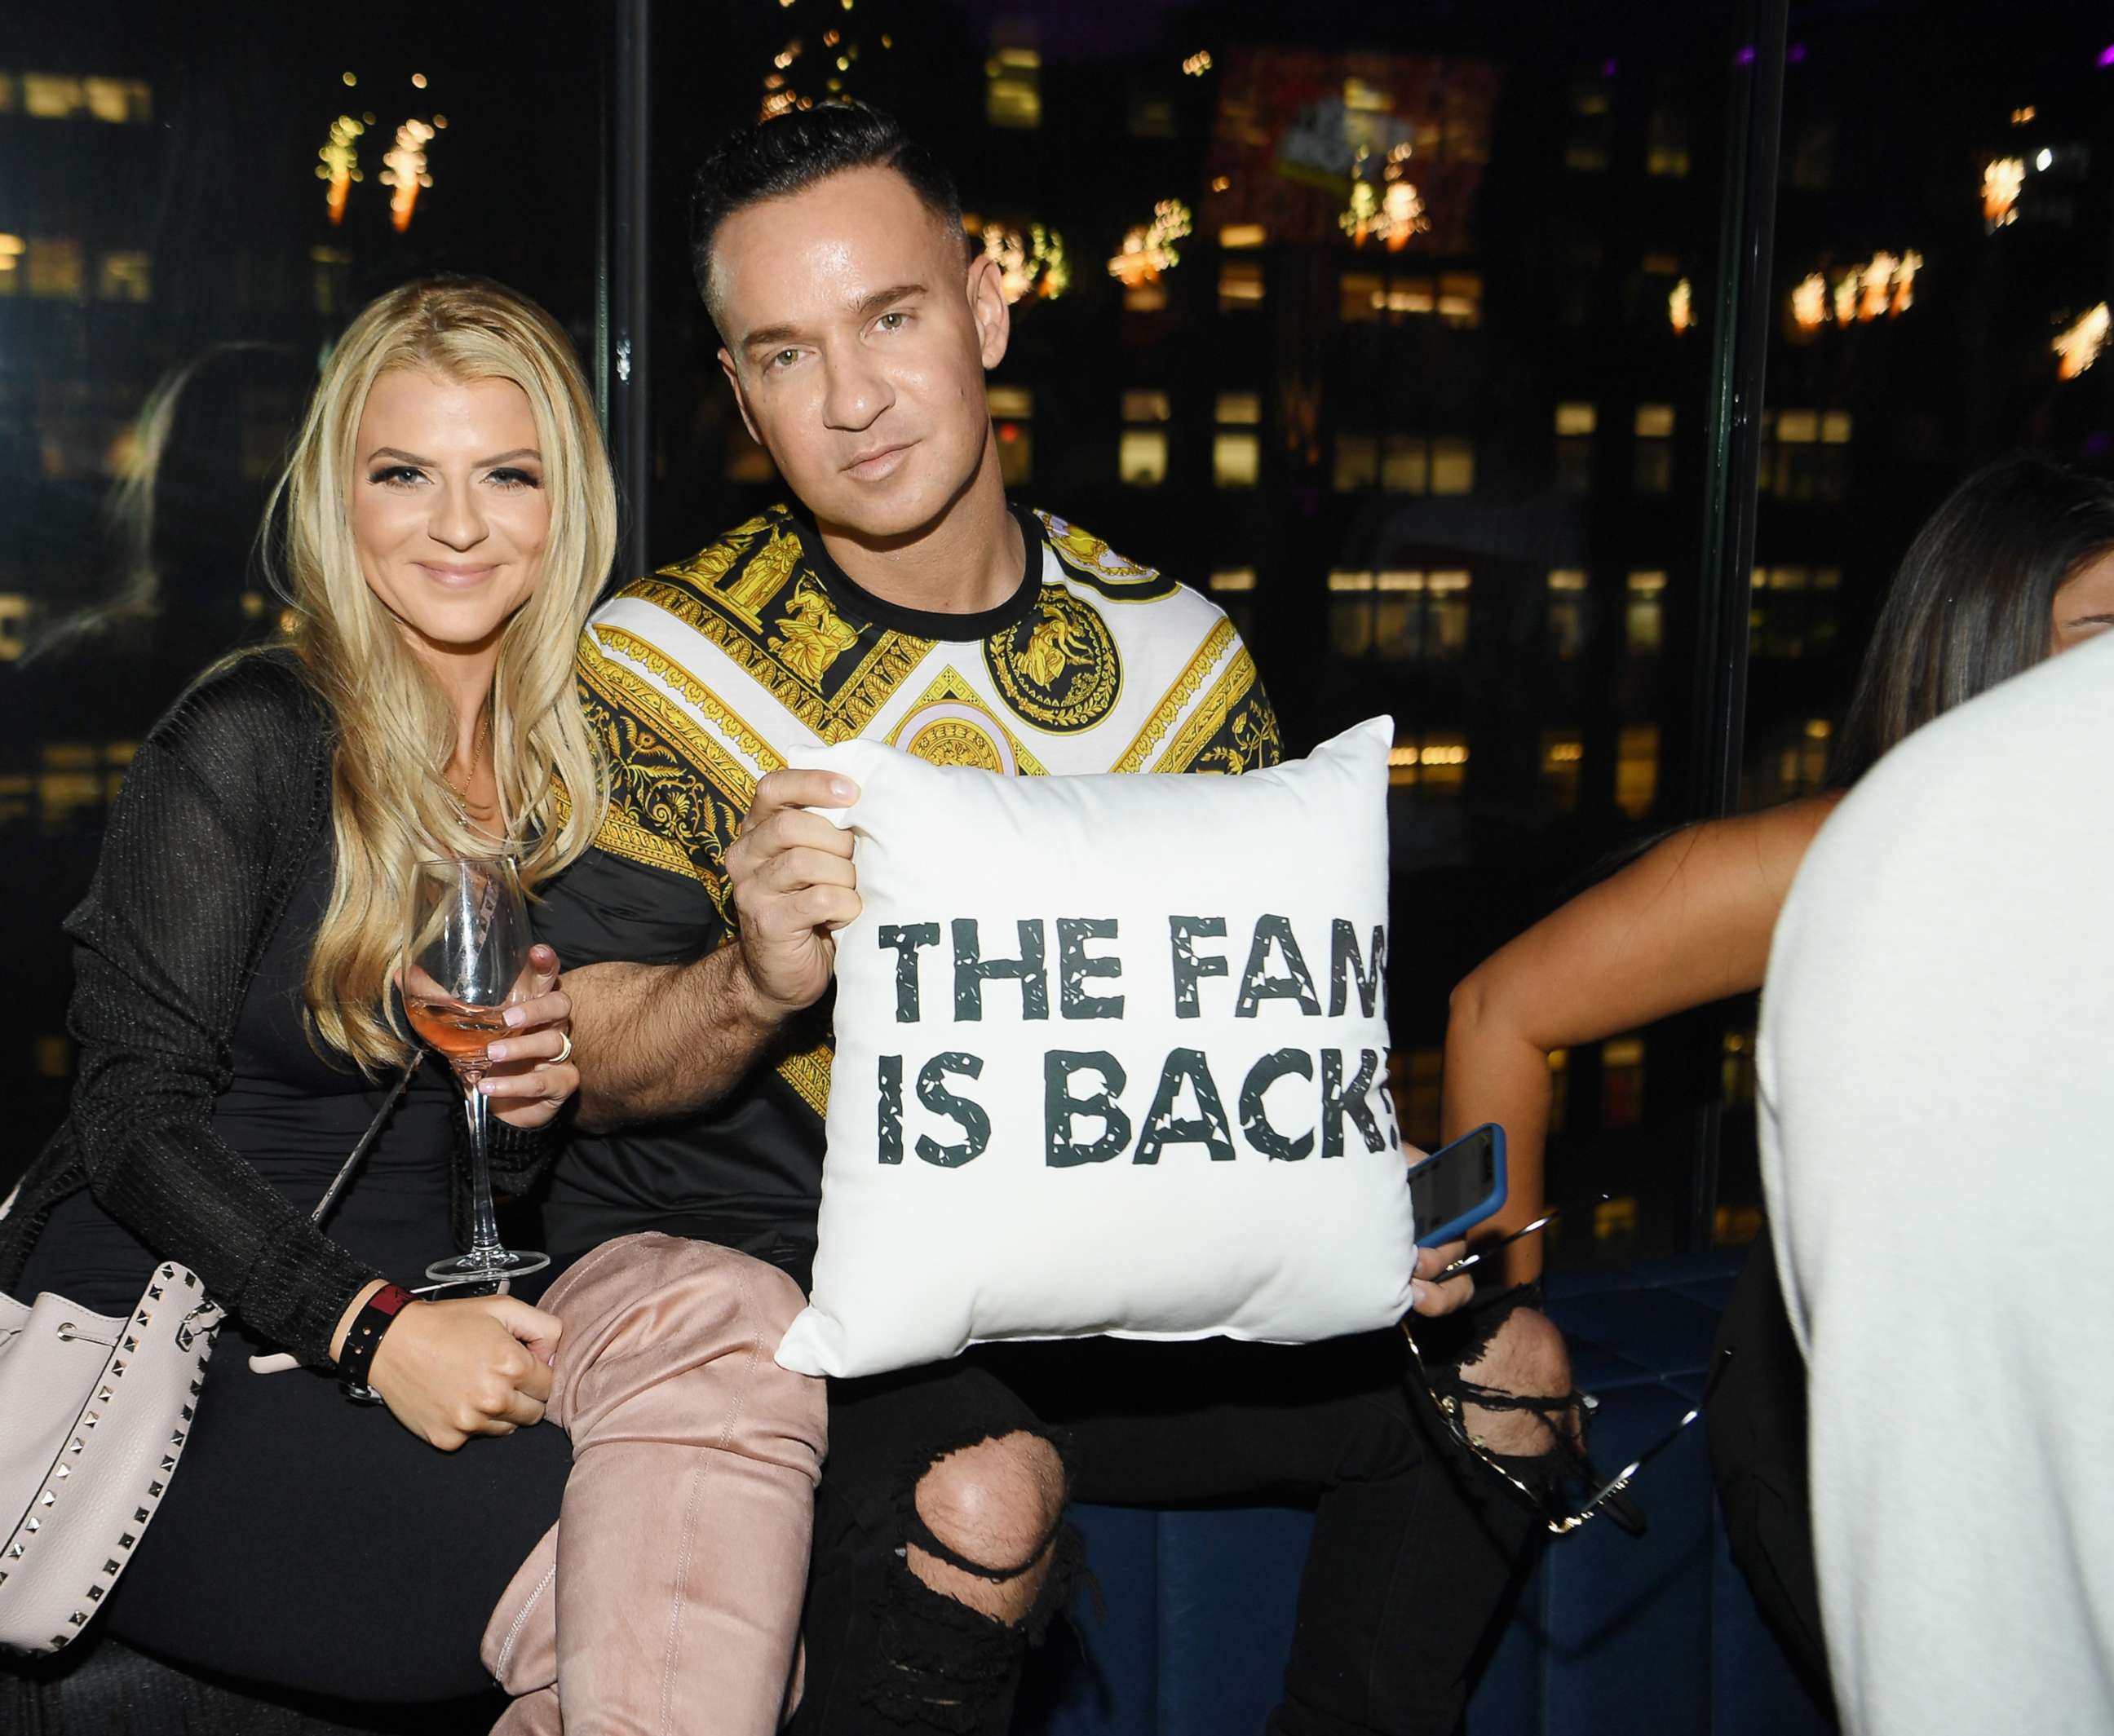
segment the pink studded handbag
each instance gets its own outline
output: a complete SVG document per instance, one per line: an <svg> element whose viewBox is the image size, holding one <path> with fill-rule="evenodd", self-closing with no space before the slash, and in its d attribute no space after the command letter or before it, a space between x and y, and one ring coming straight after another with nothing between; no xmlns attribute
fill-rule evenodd
<svg viewBox="0 0 2114 1736"><path fill-rule="evenodd" d="M167 1262L158 1268L129 1316L94 1314L51 1292L27 1304L0 1294L0 1646L33 1652L57 1651L80 1633L117 1580L177 1468L222 1313L188 1268Z"/></svg>

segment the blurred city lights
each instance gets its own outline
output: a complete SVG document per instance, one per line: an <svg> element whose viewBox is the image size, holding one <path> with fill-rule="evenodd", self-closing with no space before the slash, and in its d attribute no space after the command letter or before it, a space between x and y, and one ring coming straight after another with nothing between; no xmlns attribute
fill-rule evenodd
<svg viewBox="0 0 2114 1736"><path fill-rule="evenodd" d="M422 73L414 73L411 76L411 83L414 89L423 89L428 87L428 78Z"/></svg>
<svg viewBox="0 0 2114 1736"><path fill-rule="evenodd" d="M411 118L398 127L391 149L384 154L385 170L380 178L382 184L393 188L391 206L392 226L400 233L409 229L419 190L432 187L433 180L428 171L425 147L436 135L437 129L432 124Z"/></svg>
<svg viewBox="0 0 2114 1736"><path fill-rule="evenodd" d="M1823 275L1814 272L1805 277L1792 290L1791 300L1793 320L1801 329L1814 330L1827 322L1828 315L1828 286Z"/></svg>
<svg viewBox="0 0 2114 1736"><path fill-rule="evenodd" d="M1130 229L1126 234L1121 250L1108 262L1109 274L1132 288L1152 281L1178 263L1180 256L1174 243L1192 233L1192 217L1188 208L1179 200L1169 199L1157 203L1151 224Z"/></svg>
<svg viewBox="0 0 2114 1736"><path fill-rule="evenodd" d="M1062 295L1070 285L1070 270L1061 233L1031 224L1027 234L999 225L986 226L983 233L983 254L1000 263L1003 291L1009 304L1017 304L1027 296L1053 300Z"/></svg>
<svg viewBox="0 0 2114 1736"><path fill-rule="evenodd" d="M2108 337L2111 313L2107 302L2098 304L2057 336L2051 347L2059 357L2058 377L2066 380L2076 378L2093 366Z"/></svg>
<svg viewBox="0 0 2114 1736"><path fill-rule="evenodd" d="M1187 75L1200 76L1210 69L1213 64L1212 58L1208 51L1200 51L1186 57L1182 63L1182 71Z"/></svg>
<svg viewBox="0 0 2114 1736"><path fill-rule="evenodd" d="M341 75L343 84L349 88L357 86L357 75L352 71L346 71Z"/></svg>
<svg viewBox="0 0 2114 1736"><path fill-rule="evenodd" d="M1691 330L1695 323L1692 288L1689 280L1684 277L1678 281L1668 295L1668 316L1671 327L1677 334Z"/></svg>
<svg viewBox="0 0 2114 1736"><path fill-rule="evenodd" d="M1981 193L1984 222L1990 231L2016 222L2017 202L2026 171L2024 160L2016 157L1992 160L1984 167Z"/></svg>
<svg viewBox="0 0 2114 1736"><path fill-rule="evenodd" d="M364 178L359 168L355 141L366 130L361 121L342 113L332 122L328 140L318 152L319 161L314 173L327 182L327 208L330 222L335 226L341 223L347 204L350 184Z"/></svg>
<svg viewBox="0 0 2114 1736"><path fill-rule="evenodd" d="M2110 44L2107 48L2103 50L2098 57L2098 65L2103 67L2114 66L2114 44Z"/></svg>
<svg viewBox="0 0 2114 1736"><path fill-rule="evenodd" d="M2052 149L2044 148L2038 154L2035 159L2035 167L2038 171L2046 171L2052 167L2054 159Z"/></svg>
<svg viewBox="0 0 2114 1736"><path fill-rule="evenodd" d="M2032 104L2014 109L2011 113L2011 124L2015 126L2023 126L2029 123L2036 117L2037 109Z"/></svg>
<svg viewBox="0 0 2114 1736"><path fill-rule="evenodd" d="M1384 242L1391 251L1399 251L1414 235L1430 228L1426 208L1416 187L1404 177L1412 146L1405 139L1391 147L1385 158L1381 188L1361 178L1352 180L1349 206L1338 217L1339 226L1361 247L1369 237ZM1359 162L1370 153L1361 149Z"/></svg>

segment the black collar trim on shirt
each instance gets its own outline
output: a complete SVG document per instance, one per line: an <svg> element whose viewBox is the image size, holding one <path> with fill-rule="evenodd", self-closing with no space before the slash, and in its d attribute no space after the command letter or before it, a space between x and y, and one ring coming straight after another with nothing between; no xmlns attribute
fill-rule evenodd
<svg viewBox="0 0 2114 1736"><path fill-rule="evenodd" d="M1015 592L1004 602L989 610L968 613L925 610L903 606L879 597L853 580L830 555L812 519L795 509L789 514L800 539L803 552L841 612L890 630L936 642L969 642L982 641L1019 624L1031 616L1042 583L1044 528L1031 512L1009 502L1008 509L1021 529L1024 546L1023 572Z"/></svg>

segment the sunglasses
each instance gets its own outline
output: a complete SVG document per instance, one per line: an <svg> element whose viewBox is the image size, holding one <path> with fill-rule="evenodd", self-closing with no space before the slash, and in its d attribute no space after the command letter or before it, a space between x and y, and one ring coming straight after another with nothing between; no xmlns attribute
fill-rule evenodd
<svg viewBox="0 0 2114 1736"><path fill-rule="evenodd" d="M1732 1352L1723 1351L1714 1358L1701 1395L1672 1426L1610 1478L1597 1472L1586 1451L1591 1422L1599 1402L1590 1395L1576 1391L1553 1399L1527 1399L1466 1380L1454 1367L1428 1365L1412 1329L1414 1315L1400 1323L1416 1377L1411 1385L1425 1397L1440 1425L1454 1443L1532 1509L1551 1535L1569 1535L1603 1512L1631 1534L1642 1534L1645 1521L1629 1494L1643 1468L1674 1444L1700 1415L1718 1387ZM1539 1455L1507 1454L1495 1448L1469 1415L1471 1406L1491 1413L1530 1413L1539 1416L1550 1439ZM1553 1209L1519 1230L1489 1243L1424 1281L1433 1284L1467 1273L1512 1243L1544 1228L1560 1214Z"/></svg>

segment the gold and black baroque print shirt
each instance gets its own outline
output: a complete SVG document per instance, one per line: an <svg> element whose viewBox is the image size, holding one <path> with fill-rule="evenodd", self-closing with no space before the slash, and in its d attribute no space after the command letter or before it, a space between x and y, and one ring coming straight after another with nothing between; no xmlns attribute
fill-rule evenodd
<svg viewBox="0 0 2114 1736"><path fill-rule="evenodd" d="M611 803L595 847L555 884L539 925L569 968L611 957L659 962L693 957L731 939L737 922L723 861L762 774L801 761L803 748L864 737L931 761L1021 775L1118 771L1241 773L1281 757L1278 723L1247 648L1216 605L1058 517L1015 509L1027 550L1021 582L1007 602L977 615L932 614L899 608L864 591L835 565L809 524L776 506L692 557L628 585L597 613L583 636L578 665L581 701L612 767ZM803 1263L818 1198L830 1054L826 1010L820 1010L734 1094L688 1122L574 1140L553 1183L546 1233L565 1253L624 1231L668 1225Z"/></svg>

